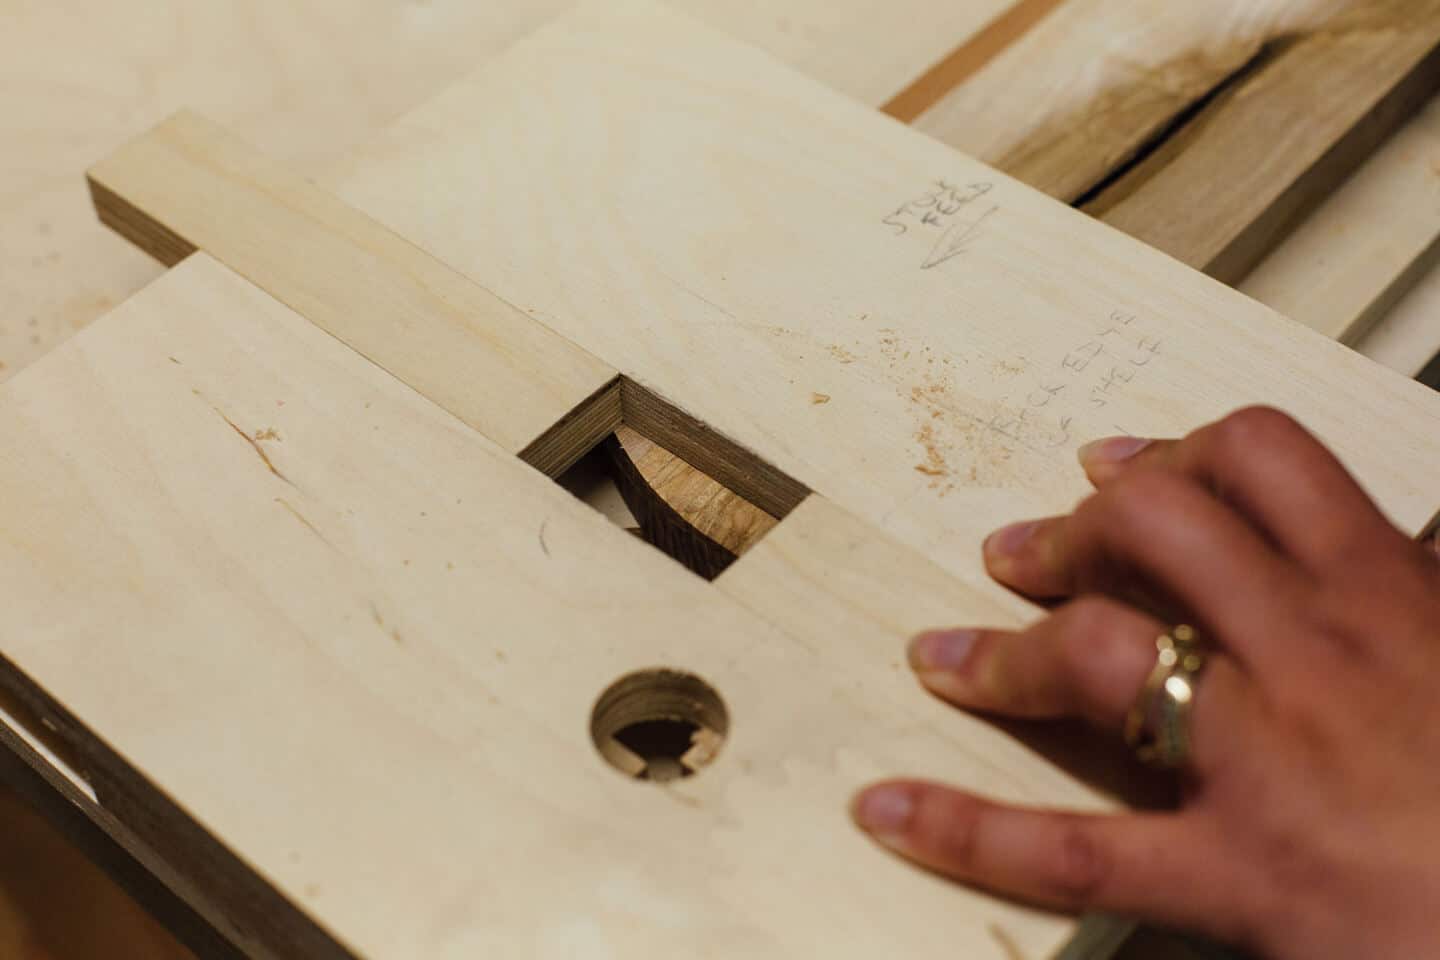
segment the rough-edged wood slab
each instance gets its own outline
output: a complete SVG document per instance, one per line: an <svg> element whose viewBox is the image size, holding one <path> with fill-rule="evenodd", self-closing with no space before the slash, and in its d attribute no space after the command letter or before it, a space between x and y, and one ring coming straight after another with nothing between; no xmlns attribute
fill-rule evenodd
<svg viewBox="0 0 1440 960"><path fill-rule="evenodd" d="M1440 79L1440 6L1435 0L1229 0L1216 4L1135 3L1130 0L1070 0L918 119L917 126L1066 201L1079 203L1108 222L1217 278L1235 282L1435 89ZM1099 33L1118 39L1097 55L1092 38ZM1039 123L1016 123L1014 117L1041 116Z"/></svg>

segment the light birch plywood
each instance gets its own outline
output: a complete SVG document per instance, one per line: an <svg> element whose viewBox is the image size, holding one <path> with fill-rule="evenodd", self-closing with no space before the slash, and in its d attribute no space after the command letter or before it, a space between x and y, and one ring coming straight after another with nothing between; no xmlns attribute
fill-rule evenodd
<svg viewBox="0 0 1440 960"><path fill-rule="evenodd" d="M1407 376L1418 376L1430 361L1440 353L1440 269L1431 268L1415 285L1373 328L1356 343L1355 349L1371 359Z"/></svg>
<svg viewBox="0 0 1440 960"><path fill-rule="evenodd" d="M331 181L343 197L785 472L983 589L976 544L998 522L1069 508L1086 488L1072 457L1079 443L1123 430L1142 435L1176 435L1248 402L1271 402L1295 412L1334 447L1401 524L1418 531L1437 506L1425 478L1432 468L1436 399L1227 288L893 121L838 98L758 54L645 5L592 5L403 119Z"/></svg>
<svg viewBox="0 0 1440 960"><path fill-rule="evenodd" d="M0 16L0 273L0 379L11 375L159 275L156 266L97 225L81 185L86 168L128 139L186 105L203 111L301 172L312 173L389 121L566 8L568 0L512 0L479 4L461 0L140 0L124 3L49 3L8 0Z"/></svg>
<svg viewBox="0 0 1440 960"><path fill-rule="evenodd" d="M596 406L601 416L570 416L614 382L616 371L329 194L254 151L223 129L184 111L117 151L88 173L100 218L166 263L175 263L199 246L364 355L506 449L549 473L558 473L611 432L619 421L619 399Z"/></svg>
<svg viewBox="0 0 1440 960"><path fill-rule="evenodd" d="M0 379L9 376L157 276L157 267L97 226L79 184L88 165L184 106L197 109L302 173L314 173L404 112L568 8L572 0L131 0L125 3L49 3L8 0L0 11L0 273ZM971 0L939 4L927 0L675 0L676 5L747 42L755 43L849 95L878 107L1008 6L1008 0Z"/></svg>
<svg viewBox="0 0 1440 960"><path fill-rule="evenodd" d="M454 900L484 884L451 863L433 876L443 903L427 900L416 917L399 917L399 905L376 911L367 866L355 875L351 842L384 811L393 818L406 797L425 797L424 818L419 855L388 835L373 852L408 876L431 876L429 859L441 846L442 825L459 829L461 840L494 841L495 825L460 819L466 798L449 777L444 792L430 767L442 752L428 736L485 766L505 747L484 747L477 729L504 742L539 741L539 752L527 751L531 767L568 769L583 751L527 698L524 723L494 703L502 719L475 703L481 661L496 649L446 645L446 638L473 608L484 608L486 629L529 639L524 667L504 690L556 696L575 708L564 728L574 734L600 682L577 698L582 681L554 669L560 655L555 632L565 632L564 664L578 663L572 638L618 636L624 621L626 641L601 650L602 669L619 674L630 658L696 652L685 665L720 686L737 718L753 714L757 737L809 715L843 741L843 772L818 785L808 778L787 800L810 811L821 808L819 793L871 774L870 768L850 770L848 752L869 742L853 721L877 711L869 684L888 684L905 719L896 723L921 747L875 746L876 772L919 769L997 793L1053 803L1097 801L1022 748L973 720L959 719L916 695L895 659L899 633L935 619L1012 622L1023 613L958 557L972 563L980 529L1009 516L957 518L957 502L982 513L1010 494L1012 506L1071 500L1083 487L1064 447L1085 437L1070 437L1054 451L1034 451L1034 436L983 416L1005 408L1007 390L1026 389L1019 402L1042 412L1065 393L1019 379L1036 373L1036 358L1082 331L1088 339L1058 353L1052 365L1065 375L1104 374L1104 382L1086 386L1085 403L1103 411L1113 403L1129 417L1175 426L1258 392L1309 416L1365 469L1389 509L1417 516L1430 511L1421 492L1375 464L1398 465L1395 472L1432 465L1418 428L1375 438L1341 414L1358 409L1434 423L1433 400L1397 378L1388 377L1239 297L999 176L988 182L964 176L988 171L883 119L845 105L806 81L684 21L639 5L616 8L591 8L541 36L485 76L437 102L468 117L485 116L492 135L508 140L514 160L552 175L554 193L504 198L533 205L529 231L554 233L551 259L538 262L549 290L560 270L576 270L588 290L559 286L558 300L528 306L554 327L569 322L554 306L589 304L582 344L612 363L602 347L640 342L618 367L824 493L839 488L857 507L832 496L805 502L712 588L683 573L567 499L536 474L501 456L500 448L478 442L469 432L267 299L198 257L156 289L178 296L122 313L114 334L94 331L69 351L16 381L20 421L31 429L5 457L27 481L15 513L28 526L9 541L32 545L45 520L70 516L73 534L56 551L61 567L82 577L36 576L35 608L86 617L86 604L60 602L56 584L83 583L88 597L120 595L105 624L138 622L139 644L161 643L168 652L216 615L226 626L208 655L189 660L202 683L186 712L207 708L194 731L156 723L182 684L175 675L154 680L148 696L115 703L114 692L135 681L134 661L99 660L77 671L73 646L51 643L24 647L19 658L40 680L156 780L326 927L367 952L403 944L467 946ZM753 686L742 712L725 686L788 671L756 657L755 646L735 647L735 634L783 659L797 647L837 683L816 683L799 702ZM465 230L480 212L454 203L474 187L461 175L478 159L447 140L455 131L420 127L413 142L435 182L454 176L450 203ZM923 897L922 907L954 915L958 891L889 862L883 869L865 860L867 895ZM514 81L522 68L539 105L576 111L548 129L537 115L526 125L476 94L474 86ZM828 331L815 321L850 313L847 297L863 312L868 300L887 299L899 322L879 327L876 342L813 342ZM917 180L923 189L941 164L963 177L925 207L950 220L936 227L888 202L860 221L855 212ZM780 908L751 906L765 916L755 929L738 927L733 907L688 927L729 950L772 945L758 936L792 936L770 930ZM780 382L831 374L845 389L820 406L806 393L806 406L821 411L846 398L844 426L797 417ZM216 773L223 761L236 761L248 774L304 786L284 788L259 812ZM928 512L958 547L922 541L931 558L921 559L876 529L905 532L904 519ZM670 123L670 139L631 116L610 115L581 95L598 85L623 111L649 89L656 122ZM893 673L882 681L870 663L836 655L832 623L854 621L853 646L883 650ZM898 948L893 937L865 942L817 911L814 888L805 891L809 912L788 917L802 928L809 922L867 951ZM311 753L356 741L384 744L385 771L357 771L334 756ZM1003 956L1009 927L990 930L992 905L987 902L965 921L975 949ZM436 578L441 555L467 546L481 583L462 581L455 596ZM641 885L642 902L670 907L690 894L672 866ZM839 819L792 834L786 823L787 853L832 848L844 822ZM947 364L978 365L957 398L954 379L908 385L895 375ZM1090 366L1110 353L1139 370L1162 363L1166 377L1147 387ZM82 467L100 481L66 483L65 455L46 455L61 439L69 451L104 450ZM1069 934L1069 926L1021 914L1019 922L1043 952ZM562 887L545 887L548 897L566 903L607 886L566 868ZM286 842L311 835L325 883L292 864ZM165 377L188 364L202 375L204 405L188 400ZM638 823L654 830L672 821L648 806L620 834L628 851L641 843ZM298 419L294 425L261 424L278 382ZM306 713L299 736L281 707L301 694L321 694L320 708ZM279 503L256 483L327 491L318 501ZM535 164L537 140L543 156L586 156L594 164L574 182L567 167ZM258 637L280 648L265 663L261 684L244 683ZM506 504L504 518L489 511L478 519L448 506L451 497ZM218 542L221 559L172 570L154 558L179 554L208 556ZM527 182L482 153L480 169L493 184ZM377 582L397 604L391 618L361 604ZM912 610L903 593L913 583L928 584L926 596L958 599ZM511 214L497 218L522 256L534 243ZM341 794L371 798L309 820L310 808ZM1045 782L983 784L971 764ZM504 840L521 843L543 820L508 820ZM637 31L659 42L635 49L595 41ZM419 635L420 664L399 660L394 629L402 640ZM382 382L396 393L378 412L364 413L363 403ZM693 289L661 282L654 269L660 252L676 258L657 265L675 270ZM221 483L194 484L194 461L216 464ZM850 469L881 489L868 501L841 468L848 456ZM1231 348L1211 344L1206 324L1229 322ZM744 876L753 893L760 875L786 882L773 861L760 854L765 870ZM562 858L595 853L596 839L565 832L580 849L561 851ZM233 713L261 687L260 705L236 726ZM149 587L136 598L114 586L145 574ZM547 602L527 620L513 610L544 594ZM1266 357L1273 346L1294 356L1294 367L1281 367ZM195 760L199 743L223 745L222 756ZM918 914L904 918L912 937L930 936ZM690 379L672 373L682 349L690 354ZM273 321L234 325L235 312L264 314ZM125 405L103 403L106 392L137 391ZM398 724L400 735L417 737L400 745L377 737ZM720 765L681 787L702 792ZM497 912L539 887L486 903ZM656 600L638 625L633 607L658 591ZM270 638L271 615L298 622ZM72 639L99 629L93 624L67 622ZM573 565L557 571L534 567L557 555ZM598 200L574 187L603 188L605 208L590 209ZM773 635L741 605L784 627ZM964 733L945 741L943 723L965 723ZM149 331L136 317L154 306L159 317ZM686 609L685 643L677 644L679 606ZM804 362L815 345L829 358L823 365ZM967 445L952 435L968 427L981 441ZM338 560L325 551L321 536L341 543ZM832 712L811 714L809 698L823 699ZM556 950L590 945L583 940L541 945ZM836 618L836 605L852 607L865 615ZM420 195L416 205L434 216L434 198ZM727 235L746 237L747 246L714 243ZM244 506L216 516L215 501ZM103 506L73 507L97 496L104 489ZM346 611L365 633L346 633ZM455 836L445 836L443 850L456 857ZM728 750L748 745L736 728ZM597 766L618 788L637 789ZM240 574L236 558L259 557ZM581 923L576 936L592 936L597 927ZM699 809L709 809L714 795L701 792ZM108 531L96 559L96 530ZM349 377L361 377L364 388L346 389ZM569 619L578 608L589 618L581 625ZM1330 397L1336 382L1347 388L1345 397ZM375 710L375 717L353 709L357 701ZM680 949L679 934L658 948ZM393 162L395 142L378 151ZM499 192L491 191L480 202L494 206ZM476 263L466 260L461 269L476 277ZM117 528L139 545L109 536ZM819 451L826 442L835 448L828 461ZM665 913L690 921L694 910ZM228 420L246 429L243 444ZM609 794L585 811L608 807ZM123 616L137 607L151 619ZM978 259L980 270L954 271ZM570 124L580 127L581 141L573 142ZM421 524L433 507L437 525ZM796 595L820 599L796 606ZM762 697L772 712L754 711ZM634 644L631 630L651 639ZM774 947L778 955L801 940ZM706 193L729 202L720 209ZM263 500L276 514L257 512ZM849 692L824 699L824 690ZM901 482L923 478L918 489ZM568 208L576 219L554 216ZM500 273L514 266L501 258Z"/></svg>
<svg viewBox="0 0 1440 960"><path fill-rule="evenodd" d="M787 633L746 611L785 596L783 583L709 585L591 511L559 487L203 254L197 254L98 324L0 388L0 477L7 492L0 574L12 589L3 654L149 778L138 786L96 743L82 742L106 803L143 813L170 796L324 930L290 929L291 941L267 938L253 926L232 932L256 955L331 955L334 938L363 957L558 957L874 955L1007 957L1012 944L1029 956L1049 956L1073 935L1074 923L962 891L876 852L845 820L846 794L871 777L923 770L1010 799L1101 808L1104 802L1014 739L921 694L903 667L898 632L933 618L1014 619L1013 609L968 589L829 503L802 506L793 536L812 537L822 606L829 553L852 601L875 611L839 632L812 633L782 605L766 611ZM601 689L630 670L659 665L692 670L716 686L731 713L730 734L715 762L696 777L662 787L629 781L602 763L588 739L588 713ZM909 576L928 586L922 606L898 602ZM201 880L215 884L238 865L212 862Z"/></svg>

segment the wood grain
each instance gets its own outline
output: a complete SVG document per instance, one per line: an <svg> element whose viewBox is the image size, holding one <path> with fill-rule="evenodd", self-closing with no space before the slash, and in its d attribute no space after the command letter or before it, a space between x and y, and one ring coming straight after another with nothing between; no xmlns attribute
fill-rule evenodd
<svg viewBox="0 0 1440 960"><path fill-rule="evenodd" d="M1434 90L1440 77L1440 7L1428 0L1278 0L1213 4L1149 4L1143 12L1121 0L1071 0L916 120L919 127L1062 199L1082 202L1108 222L1227 282L1237 280ZM1111 38L1097 58L1097 36ZM1014 123L1015 115L1039 117L1032 123Z"/></svg>
<svg viewBox="0 0 1440 960"><path fill-rule="evenodd" d="M0 46L0 259L0 379L18 370L159 275L158 267L98 226L80 185L86 167L135 135L185 107L208 115L301 173L313 174L395 118L569 7L572 0L180 0L135 0L122 4L48 4L22 1L5 5ZM1006 8L1009 0L971 0L943 5L924 0L675 0L675 5L870 104L880 105Z"/></svg>
<svg viewBox="0 0 1440 960"><path fill-rule="evenodd" d="M1440 250L1440 99L1433 99L1310 215L1297 230L1237 286L1241 291L1339 341L1354 345L1431 269ZM1417 370L1434 352L1433 348L1425 357L1417 357Z"/></svg>
<svg viewBox="0 0 1440 960"><path fill-rule="evenodd" d="M90 170L89 180L100 219L168 265L202 248L488 437L547 473L558 474L615 429L620 413L616 371L391 232L194 114L181 112L123 147ZM596 396L612 394L610 402L592 402Z"/></svg>
<svg viewBox="0 0 1440 960"><path fill-rule="evenodd" d="M842 100L751 51L687 30L684 21L587 9L589 13L540 32L507 57L410 114L340 169L332 183L340 195L804 485L932 555L955 574L985 580L970 548L996 519L1066 509L1077 494L1073 446L1121 427L1139 435L1174 435L1252 400L1288 405L1332 443L1404 524L1425 525L1434 509L1431 494L1391 457L1363 447L1374 437L1356 429L1356 403L1404 406L1396 425L1421 437L1431 398L1249 300L893 121ZM1164 339L1154 368L1111 400L1103 383L1110 366L1145 357L1118 351L1077 372L1075 349L1094 351L1116 326L1134 328L1119 351ZM624 62L585 55L581 31L611 37L623 23L656 41ZM421 172L449 183L452 203L416 205L409 189ZM1043 384L1073 390L1042 414L1018 412ZM1342 369L1364 397L1341 400L1332 389ZM652 72L671 77L663 97L644 87ZM536 216L535 209L565 210L563 230ZM488 137L474 136L462 119L485 115ZM610 161L574 166L566 158L597 155ZM938 226L923 217L941 205L948 211ZM671 52L679 34L693 65ZM482 183L500 181L514 189L485 191ZM708 67L712 80L685 84Z"/></svg>
<svg viewBox="0 0 1440 960"><path fill-rule="evenodd" d="M1155 152L1095 199L1092 210L1105 221L1226 282L1236 283L1440 87L1440 3L1423 0L1376 0L1358 3L1310 33L1272 43L1252 72L1231 87Z"/></svg>
<svg viewBox="0 0 1440 960"><path fill-rule="evenodd" d="M616 480L644 538L707 579L713 579L777 525L777 519L631 427L621 425L607 444Z"/></svg>
<svg viewBox="0 0 1440 960"><path fill-rule="evenodd" d="M899 639L874 620L826 637L783 632L578 503L569 494L204 254L196 254L109 317L0 388L0 465L8 493L0 572L20 589L4 651L78 722L105 733L104 745L60 718L106 798L149 844L219 889L234 888L232 922L256 953L377 956L570 955L578 948L645 955L706 945L715 955L792 956L824 941L832 955L862 957L897 946L913 956L996 955L992 924L1033 956L1046 956L1075 931L1074 923L958 891L880 856L845 824L844 796L861 779L920 768L1000 796L1102 809L1109 804L1007 734L932 701L898 669ZM661 663L694 671L717 687L735 721L718 759L700 775L662 788L628 781L599 761L586 734L586 715L599 692L625 672ZM1003 617L1007 608L937 570L933 615ZM273 433L268 466L225 420ZM263 890L277 890L304 915L266 905ZM896 596L897 579L873 588Z"/></svg>
<svg viewBox="0 0 1440 960"><path fill-rule="evenodd" d="M1359 339L1355 346L1356 350L1376 361L1406 376L1418 376L1440 352L1440 269L1431 268L1376 326Z"/></svg>
<svg viewBox="0 0 1440 960"><path fill-rule="evenodd" d="M286 132L298 132L302 138L312 138L319 149L324 154L327 123L331 121L331 117L321 117L320 114L305 118L305 124L303 130L288 131ZM451 29L457 25L453 23L442 23L437 20L431 27L444 27L444 29L437 29L433 30L432 36L449 36L448 42L454 45L456 52L463 56L468 56L468 50L464 50L464 44L470 41L464 34L464 29ZM379 82L372 85L354 85L344 91L346 95L343 104L347 111L330 111L334 112L347 112L356 105L364 105L364 98L369 98L373 88L379 88ZM289 81L289 76L297 75L311 69L307 62L308 54L306 59L299 59L292 65L292 69L281 69L281 71L272 71L272 77L276 83ZM196 95L197 88L203 93L203 86L193 81L188 83L176 83L176 89L183 88L187 95ZM197 13L193 15L192 26L198 24L209 30L206 13ZM384 33L384 21L377 16L372 23L381 25L377 33L387 44L391 38ZM285 105L301 103L301 109L304 109L304 96L288 96L284 99ZM84 160L80 161L73 166L73 170L78 171L81 164L103 151L99 150L90 150L84 156ZM141 262L131 258L131 262L138 263L136 276L147 275L150 269ZM89 314L89 312L97 312L102 308L94 304L87 304L80 314ZM262 10L255 14L256 22L272 15L256 6L256 10ZM315 71L319 72L325 68L324 60L316 60L314 67ZM39 331L32 334L22 331L22 337L40 337ZM834 63L845 63L845 56L835 56ZM409 71L410 79L415 79L416 72L422 75L427 71ZM94 258L99 264L99 269L104 269L104 258ZM297 7L297 16L305 16L304 7ZM305 89L305 94L312 94L316 85L312 82L311 89ZM268 137L260 137L267 142L276 142L276 138ZM232 45L236 42L236 37L231 35L227 38ZM247 39L243 34L239 37L241 50L243 48L243 40ZM76 272L72 261L65 269ZM398 85L392 85L390 92L395 95L395 86L403 86L403 82ZM244 71L232 71L229 76L237 76ZM265 118L255 117L255 122L265 122ZM294 114L290 114L289 123L294 124ZM75 210L82 210L78 203L74 203ZM351 19L360 20L355 17L345 17L348 23ZM72 278L65 278L65 285L70 283ZM851 57L851 62L864 59ZM965 6L965 4L952 4L956 7ZM65 189L73 192L73 187L69 186ZM39 341L31 346L39 348ZM162 84L160 89L171 89ZM287 56L288 52L281 52L281 56ZM130 132L131 128L126 127L124 132ZM112 250L115 246L109 245L107 249ZM280 137L279 141L284 142L285 137ZM308 4L308 6L318 6L318 4ZM45 275L50 275L48 267ZM72 139L75 128L71 128L72 132ZM213 4L213 6L222 6L222 4ZM98 20L98 17L92 17L92 20ZM99 24L103 30L105 24ZM76 155L82 152L76 149ZM370 69L370 62L365 65ZM841 47L841 52L844 53L844 47ZM118 92L112 91L118 96ZM14 367L20 364L13 364ZM107 36L107 40L112 38ZM356 58L358 63L360 58ZM5 376L1 372L0 376Z"/></svg>
<svg viewBox="0 0 1440 960"><path fill-rule="evenodd" d="M1182 161L1192 173L1166 187L1129 228L1200 267L1220 248L1196 254L1195 238L1218 238L1232 250L1235 266L1220 268L1234 281L1258 255L1273 250L1238 288L1279 311L1345 343L1355 343L1429 268L1439 248L1440 220L1435 211L1435 104L1415 116L1344 185L1326 194L1341 171L1266 168L1255 151L1289 164L1307 154L1287 137L1334 136L1328 125L1349 122L1333 102L1384 88L1387 58L1406 57L1440 30L1440 16L1422 7L1290 0L1264 4L1174 5L1143 12L1131 4L1072 2L1055 12L1050 4L1018 4L885 108L982 156L1029 183L1070 201L1105 193L1088 207L1101 215L1140 180L1107 193L1095 190L1141 151L1163 145L1148 169ZM1440 349L1440 335L1428 336L1423 318L1402 312L1390 332L1377 332L1375 349L1396 368L1416 372ZM673 489L662 498L701 525L719 523L710 505L723 501L721 488L688 473L684 485L701 492L687 509ZM1259 212L1251 180L1233 176L1232 165L1248 178L1295 181L1294 208ZM1393 120L1394 104L1377 107L1377 129L1355 127L1364 143L1348 146L1325 164L1351 164ZM1434 75L1422 66L1396 97L1434 85ZM1284 243L1274 236L1316 202L1316 209ZM1412 16L1422 28L1400 44L1391 41ZM1153 232L1173 229L1191 236L1163 239ZM1014 110L1017 103L1037 105L1031 112ZM1217 224L1210 215L1235 218Z"/></svg>
<svg viewBox="0 0 1440 960"><path fill-rule="evenodd" d="M209 872L280 894L296 916L257 928L367 955L564 954L591 942L625 954L714 944L717 954L790 956L823 940L835 955L1050 954L1077 935L1107 948L1115 927L1079 927L960 891L880 857L848 830L838 798L873 774L919 771L1003 797L1104 809L1108 801L1022 743L916 692L898 661L902 634L930 622L1016 623L1035 612L989 581L977 563L979 538L1003 519L1064 509L1085 491L1073 447L1103 432L1176 433L1247 401L1289 408L1333 444L1400 524L1419 529L1434 515L1428 435L1440 424L1440 399L1120 234L696 24L642 3L589 4L406 118L343 167L330 184L366 213L621 371L622 416L641 409L722 462L737 490L786 518L710 585L631 538L377 368L201 254L5 390L0 455L11 494L0 572L24 588L15 660L125 758L90 749L131 792L126 822L149 823L148 843L212 840ZM736 721L720 758L700 775L649 793L599 763L585 735L588 706L618 676L656 663L690 669L716 684ZM152 816L138 769L193 819ZM418 878L377 910L373 890L381 875ZM163 676L134 668L160 657L178 666ZM178 656L203 633L203 655Z"/></svg>
<svg viewBox="0 0 1440 960"><path fill-rule="evenodd" d="M1065 0L1018 0L981 30L895 95L881 107L884 112L905 123L910 123L1022 37L1042 19L1056 9Z"/></svg>
<svg viewBox="0 0 1440 960"><path fill-rule="evenodd" d="M1111 177L1186 112L1236 75L1274 39L1313 28L1343 8L1349 0L1227 0L1204 4L1176 4L1150 0L1068 0L915 120L918 128L1068 203L1084 196Z"/></svg>

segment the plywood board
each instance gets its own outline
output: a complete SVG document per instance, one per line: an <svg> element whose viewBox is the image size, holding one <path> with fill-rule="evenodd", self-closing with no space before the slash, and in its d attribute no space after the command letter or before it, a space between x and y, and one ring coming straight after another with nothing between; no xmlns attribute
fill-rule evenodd
<svg viewBox="0 0 1440 960"><path fill-rule="evenodd" d="M1073 447L1104 432L1173 433L1255 399L1289 407L1335 445L1402 525L1424 525L1435 505L1422 483L1440 459L1426 443L1440 417L1435 397L1155 252L690 21L642 3L591 4L410 116L330 182L344 198L448 264L773 467L755 486L781 499L816 490L711 586L601 519L487 439L202 253L0 393L0 464L8 490L0 574L24 588L7 654L295 905L265 933L377 956L652 954L791 956L823 943L833 956L1052 954L1076 932L1072 924L972 895L877 855L844 823L843 795L870 776L919 771L1011 799L1099 808L1106 802L1018 741L922 696L898 662L902 634L935 621L1015 623L1032 612L978 570L979 536L1015 515L1062 509L1085 491ZM696 671L723 692L735 723L714 766L665 789L628 782L600 763L584 733L590 704L617 675L662 663ZM137 805L160 802L98 743L85 743Z"/></svg>
<svg viewBox="0 0 1440 960"><path fill-rule="evenodd" d="M0 572L15 589L4 652L324 928L278 932L325 956L332 937L365 957L745 955L791 957L823 942L830 955L860 957L895 948L914 956L1002 956L1005 939L1044 956L1070 935L1071 923L965 893L876 854L846 823L845 795L865 778L921 768L1014 799L1099 806L1100 800L1017 742L920 694L901 668L895 629L929 617L1006 617L1006 610L939 573L925 606L903 614L893 598L840 634L800 636L773 628L722 593L610 523L530 468L204 255L198 255L0 391L0 465L7 494ZM662 788L628 781L599 761L586 729L598 693L625 672L660 664L696 671L720 690L734 719L721 755L701 776ZM110 792L144 793L120 771L98 769ZM865 526L817 500L816 510L864 532ZM899 585L870 582L879 597L897 597ZM263 956L278 945L264 938L247 944Z"/></svg>

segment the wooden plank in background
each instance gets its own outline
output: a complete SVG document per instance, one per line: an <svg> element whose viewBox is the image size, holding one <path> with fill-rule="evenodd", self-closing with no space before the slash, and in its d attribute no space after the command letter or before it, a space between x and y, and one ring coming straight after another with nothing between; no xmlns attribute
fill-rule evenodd
<svg viewBox="0 0 1440 960"><path fill-rule="evenodd" d="M1270 38L1310 27L1346 0L1226 0L1205 4L1177 4L1152 0L1068 0L917 118L916 127L1068 203L1093 192L1182 115L1254 60Z"/></svg>
<svg viewBox="0 0 1440 960"><path fill-rule="evenodd" d="M1016 42L1065 0L1017 0L1009 8L931 67L904 89L897 93L881 107L884 112L905 123L910 123Z"/></svg>
<svg viewBox="0 0 1440 960"><path fill-rule="evenodd" d="M1241 291L1320 332L1350 345L1361 341L1373 326L1429 271L1440 251L1440 98L1433 98L1427 107L1403 127L1237 286Z"/></svg>
<svg viewBox="0 0 1440 960"><path fill-rule="evenodd" d="M1079 201L1112 224L1221 279L1237 281L1301 216L1339 182L1436 87L1440 71L1440 5L1430 0L1278 0L1216 4L1151 4L1143 13L1122 0L1071 0L918 119L917 126L1066 201ZM1015 116L1040 117L1035 124L1015 124Z"/></svg>
<svg viewBox="0 0 1440 960"><path fill-rule="evenodd" d="M1228 283L1238 282L1311 210L1326 197L1440 87L1440 3L1433 0L1374 0L1355 4L1314 31L1273 41L1249 74L1222 92L1211 104L1088 206L1111 224Z"/></svg>

